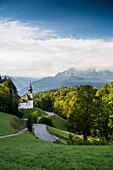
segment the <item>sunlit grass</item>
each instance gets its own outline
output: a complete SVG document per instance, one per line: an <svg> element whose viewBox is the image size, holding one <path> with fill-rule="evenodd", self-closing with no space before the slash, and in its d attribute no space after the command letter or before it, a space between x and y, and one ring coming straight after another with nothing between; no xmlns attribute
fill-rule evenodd
<svg viewBox="0 0 113 170"><path fill-rule="evenodd" d="M55 115L52 116L52 119L53 127L63 130L68 130L68 125L67 120L66 120L55 114Z"/></svg>

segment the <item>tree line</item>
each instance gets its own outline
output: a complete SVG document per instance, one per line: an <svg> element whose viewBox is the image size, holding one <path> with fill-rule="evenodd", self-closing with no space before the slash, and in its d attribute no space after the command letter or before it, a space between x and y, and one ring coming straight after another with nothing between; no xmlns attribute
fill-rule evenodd
<svg viewBox="0 0 113 170"><path fill-rule="evenodd" d="M55 92L39 93L35 93L34 96L34 106L35 106L47 111L52 111L64 118L68 120L69 130L72 132L78 132L78 133L83 135L84 136L84 140L87 140L87 137L90 136L100 139L106 140L108 141L113 139L113 82L111 82L109 86L107 83L104 84L102 89L98 90L96 89L98 88L88 85L83 85L77 86L70 88L62 88L58 90Z"/></svg>
<svg viewBox="0 0 113 170"><path fill-rule="evenodd" d="M17 90L14 84L10 78L6 78L6 76L3 80L1 76L0 75L0 110L1 112L5 112L11 114L19 116L18 115L18 107L19 97L17 93Z"/></svg>

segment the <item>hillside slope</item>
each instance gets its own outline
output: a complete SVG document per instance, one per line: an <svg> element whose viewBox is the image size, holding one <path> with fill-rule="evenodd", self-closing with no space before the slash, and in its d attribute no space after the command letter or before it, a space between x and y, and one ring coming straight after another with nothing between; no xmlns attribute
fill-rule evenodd
<svg viewBox="0 0 113 170"><path fill-rule="evenodd" d="M25 128L25 123L20 119L15 116L1 112L0 113L0 136L7 135L15 133L24 128Z"/></svg>
<svg viewBox="0 0 113 170"><path fill-rule="evenodd" d="M12 170L12 168L16 170L22 170L20 169L29 170L29 169L36 170L61 170L84 170L113 170L113 163L112 159L113 153L113 146L88 146L62 145L46 142L36 138L27 132L24 134L13 137L8 138L0 139L0 151L0 168L3 170L3 169Z"/></svg>

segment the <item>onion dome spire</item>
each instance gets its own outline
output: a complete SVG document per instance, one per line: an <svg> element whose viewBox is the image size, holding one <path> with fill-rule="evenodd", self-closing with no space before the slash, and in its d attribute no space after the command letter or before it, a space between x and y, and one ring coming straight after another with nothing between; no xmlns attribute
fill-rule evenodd
<svg viewBox="0 0 113 170"><path fill-rule="evenodd" d="M32 90L31 81L30 83L30 87L29 85L28 91L32 93L33 89Z"/></svg>
<svg viewBox="0 0 113 170"><path fill-rule="evenodd" d="M0 84L2 82L2 78L0 73Z"/></svg>

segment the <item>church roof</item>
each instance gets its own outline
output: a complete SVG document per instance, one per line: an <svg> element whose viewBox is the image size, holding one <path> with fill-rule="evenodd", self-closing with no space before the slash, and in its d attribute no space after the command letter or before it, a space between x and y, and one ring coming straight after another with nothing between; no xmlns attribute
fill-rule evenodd
<svg viewBox="0 0 113 170"><path fill-rule="evenodd" d="M23 102L21 103L26 102L29 100L33 100L30 96L30 94L29 96L26 92L25 95L20 98L19 102Z"/></svg>

